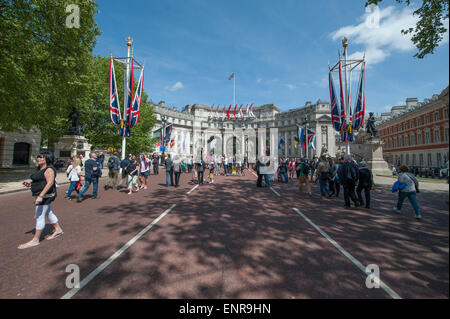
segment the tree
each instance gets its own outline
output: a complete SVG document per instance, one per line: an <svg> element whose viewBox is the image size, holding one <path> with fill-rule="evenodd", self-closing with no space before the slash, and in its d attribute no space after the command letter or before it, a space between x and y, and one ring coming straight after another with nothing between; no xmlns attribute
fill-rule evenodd
<svg viewBox="0 0 450 319"><path fill-rule="evenodd" d="M97 56L92 58L89 80L89 103L80 108L81 121L85 124L85 135L93 146L100 147L108 147L121 148L122 141L122 137L118 135L118 126L113 125L110 119L108 90L109 82L108 73L110 58L108 57ZM138 125L131 129L131 133L126 144L126 152L135 154L151 152L154 148L157 139L151 138L151 132L156 120L153 111L153 105L147 101L148 96L144 89L143 92ZM124 70L115 63L115 69L121 112L123 112L123 95L124 81ZM135 89L137 85L137 80L134 84Z"/></svg>
<svg viewBox="0 0 450 319"><path fill-rule="evenodd" d="M411 41L412 40L419 52L417 52L414 56L420 59L424 58L428 54L433 54L435 49L437 48L447 30L444 26L443 21L449 18L449 4L448 0L423 0L422 5L419 9L415 10L414 15L419 15L419 21L415 27L400 31L405 35L411 33L413 34ZM367 0L365 6L376 5L384 0ZM395 0L399 3L405 3L408 7L410 4L410 0Z"/></svg>
<svg viewBox="0 0 450 319"><path fill-rule="evenodd" d="M41 130L43 140L51 145L68 130L67 118L72 107L82 105L88 102L87 95L89 68L92 58L92 50L101 31L94 20L97 4L91 0L0 0L0 73L0 129L4 131L27 130L35 126ZM80 27L69 28L66 24L66 19L71 14L66 12L66 8L70 3L79 7Z"/></svg>

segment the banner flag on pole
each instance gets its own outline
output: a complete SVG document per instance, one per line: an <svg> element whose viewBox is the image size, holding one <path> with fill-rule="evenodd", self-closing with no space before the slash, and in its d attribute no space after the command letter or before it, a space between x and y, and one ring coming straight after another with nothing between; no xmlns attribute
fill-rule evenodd
<svg viewBox="0 0 450 319"><path fill-rule="evenodd" d="M234 73L233 73L228 77L228 81L229 80L233 79L234 75Z"/></svg>
<svg viewBox="0 0 450 319"><path fill-rule="evenodd" d="M310 146L310 147L314 149L315 152L316 150L315 143L316 137L314 134L311 139Z"/></svg>
<svg viewBox="0 0 450 319"><path fill-rule="evenodd" d="M363 63L361 68L361 72L359 82L356 101L355 109L354 113L354 117L353 130L358 131L363 125L365 109L365 95L364 91L365 81L365 63Z"/></svg>
<svg viewBox="0 0 450 319"><path fill-rule="evenodd" d="M131 122L130 127L134 127L137 125L139 118L141 101L142 99L143 84L144 76L144 69L142 69L138 84L137 86L135 95L132 106L132 111Z"/></svg>
<svg viewBox="0 0 450 319"><path fill-rule="evenodd" d="M169 143L171 136L172 128L172 124L171 124L165 128L164 141L164 143Z"/></svg>
<svg viewBox="0 0 450 319"><path fill-rule="evenodd" d="M237 105L236 103L233 114L235 119L236 119L236 115Z"/></svg>
<svg viewBox="0 0 450 319"><path fill-rule="evenodd" d="M283 149L281 145L283 145L284 147L285 143L285 142L283 138L281 138L279 142L278 148L281 152Z"/></svg>
<svg viewBox="0 0 450 319"><path fill-rule="evenodd" d="M340 132L341 130L341 120L339 112L339 105L337 100L336 93L334 85L332 76L332 72L330 70L329 75L329 82L330 96L331 110L331 114L333 126L336 132Z"/></svg>
<svg viewBox="0 0 450 319"><path fill-rule="evenodd" d="M111 120L114 125L119 125L121 121L120 107L119 102L116 82L115 75L113 59L112 56L110 60L109 79L109 102L110 114Z"/></svg>
<svg viewBox="0 0 450 319"><path fill-rule="evenodd" d="M127 84L127 88L126 88L128 96L126 108L126 117L125 122L126 126L130 126L131 125L132 117L132 111L131 113L132 105L133 91L134 73L134 69L133 60L131 57L131 65L128 77L129 79L128 83Z"/></svg>
<svg viewBox="0 0 450 319"><path fill-rule="evenodd" d="M232 106L230 103L230 105L227 112L226 116L229 120L230 118L230 111Z"/></svg>
<svg viewBox="0 0 450 319"><path fill-rule="evenodd" d="M314 135L315 137L315 132L313 130L309 129L307 129L307 144L310 145L311 140L313 137Z"/></svg>
<svg viewBox="0 0 450 319"><path fill-rule="evenodd" d="M252 116L254 119L255 116L253 112L252 108L254 104L252 103L249 108L249 113L251 118Z"/></svg>

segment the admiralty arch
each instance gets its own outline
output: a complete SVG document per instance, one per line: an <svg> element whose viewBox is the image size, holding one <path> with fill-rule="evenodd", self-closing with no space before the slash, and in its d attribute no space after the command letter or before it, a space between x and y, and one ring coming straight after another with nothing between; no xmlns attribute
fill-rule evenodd
<svg viewBox="0 0 450 319"><path fill-rule="evenodd" d="M186 105L181 111L174 107L166 106L164 100L154 105L154 111L157 121L153 130L172 125L170 140L172 143L166 143L166 153L186 157L200 155L204 156L215 155L235 156L248 159L248 163L255 163L256 157L270 150L270 156L299 157L305 157L312 158L320 155L321 149L325 146L329 154L333 156L338 152L335 134L330 115L331 111L329 102L319 100L314 104L308 101L304 106L283 112L274 104L268 104L252 107L254 117L246 115L236 118L231 113L231 120L221 111L217 113L215 107L200 104ZM298 126L315 132L314 146L302 149L299 144L296 148L295 138L298 133ZM280 139L284 142L279 150Z"/></svg>

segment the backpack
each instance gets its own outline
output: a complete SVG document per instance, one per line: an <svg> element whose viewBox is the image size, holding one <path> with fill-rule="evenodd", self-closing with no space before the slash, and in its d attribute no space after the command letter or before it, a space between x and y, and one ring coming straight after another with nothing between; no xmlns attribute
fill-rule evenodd
<svg viewBox="0 0 450 319"><path fill-rule="evenodd" d="M113 169L114 167L114 157L110 157L108 161L107 166L109 169Z"/></svg>
<svg viewBox="0 0 450 319"><path fill-rule="evenodd" d="M180 172L180 163L174 163L173 168L174 172L176 173Z"/></svg>
<svg viewBox="0 0 450 319"><path fill-rule="evenodd" d="M310 170L310 168L308 164L304 163L302 164L302 168L301 170L302 174L307 175L309 174Z"/></svg>

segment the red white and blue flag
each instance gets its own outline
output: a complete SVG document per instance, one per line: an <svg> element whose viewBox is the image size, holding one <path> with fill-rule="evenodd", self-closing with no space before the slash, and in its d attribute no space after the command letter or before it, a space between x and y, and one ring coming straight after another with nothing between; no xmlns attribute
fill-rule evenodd
<svg viewBox="0 0 450 319"><path fill-rule="evenodd" d="M360 77L356 102L354 114L354 119L353 128L356 132L357 131L363 126L365 110L365 94L364 89L365 91L365 61L362 65Z"/></svg>
<svg viewBox="0 0 450 319"><path fill-rule="evenodd" d="M229 120L230 118L230 111L232 106L230 103L230 105L227 112L226 116Z"/></svg>
<svg viewBox="0 0 450 319"><path fill-rule="evenodd" d="M131 117L131 122L129 126L130 128L136 126L138 122L139 118L140 108L142 97L143 86L144 74L144 69L142 69L138 84L136 90L135 96L132 104Z"/></svg>
<svg viewBox="0 0 450 319"><path fill-rule="evenodd" d="M109 104L110 114L111 120L114 125L119 125L121 120L120 108L117 90L114 68L113 60L112 56L110 61L109 76Z"/></svg>
<svg viewBox="0 0 450 319"><path fill-rule="evenodd" d="M228 78L228 80L230 80L234 78L234 73L232 73Z"/></svg>
<svg viewBox="0 0 450 319"><path fill-rule="evenodd" d="M329 75L329 85L330 93L331 113L332 121L334 128L337 132L340 132L341 128L341 121L339 111L339 105L337 101L336 93L334 85L332 76L332 72L330 70Z"/></svg>
<svg viewBox="0 0 450 319"><path fill-rule="evenodd" d="M126 91L127 89L127 103L125 107L126 111L126 117L125 122L126 126L130 126L132 121L132 114L131 110L132 108L133 90L134 76L134 72L133 59L131 59L131 67L129 71L130 72L128 77L129 81L128 80Z"/></svg>

